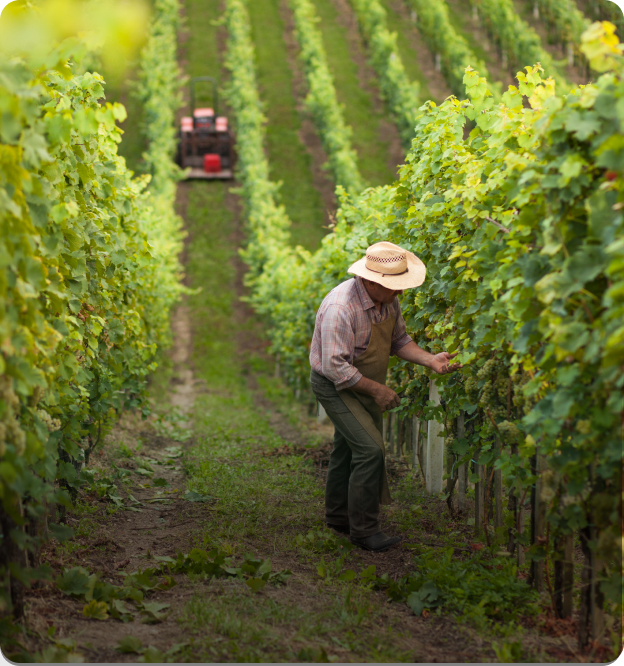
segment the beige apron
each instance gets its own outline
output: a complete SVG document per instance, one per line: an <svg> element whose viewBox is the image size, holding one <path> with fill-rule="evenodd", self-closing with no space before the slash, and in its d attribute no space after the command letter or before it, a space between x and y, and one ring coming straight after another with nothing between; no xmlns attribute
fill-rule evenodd
<svg viewBox="0 0 624 666"><path fill-rule="evenodd" d="M389 316L386 320L380 323L374 323L370 311L369 316L371 320L371 335L367 350L354 360L353 365L364 377L385 386L390 355L392 340L392 335L397 318ZM352 414L383 451L384 459L384 468L379 492L381 504L388 504L392 502L389 490L385 465L386 452L383 440L383 419L381 409L372 396L346 389L337 392Z"/></svg>

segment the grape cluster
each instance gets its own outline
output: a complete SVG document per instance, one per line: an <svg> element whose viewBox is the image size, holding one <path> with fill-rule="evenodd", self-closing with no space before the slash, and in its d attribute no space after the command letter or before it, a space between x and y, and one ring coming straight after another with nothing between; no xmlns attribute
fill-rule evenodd
<svg viewBox="0 0 624 666"><path fill-rule="evenodd" d="M466 392L467 396L472 404L478 404L479 400L479 396L480 392L477 379L473 376L469 376L466 380L464 384L464 388Z"/></svg>
<svg viewBox="0 0 624 666"><path fill-rule="evenodd" d="M494 418L505 418L507 411L506 402L508 387L508 380L504 362L498 358L489 358L477 373L477 379L481 382L485 381L480 391L478 398L478 405L484 410L488 410Z"/></svg>
<svg viewBox="0 0 624 666"><path fill-rule="evenodd" d="M44 424L49 432L53 432L61 428L61 423L59 419L51 417L49 413L43 409L37 409L37 415Z"/></svg>
<svg viewBox="0 0 624 666"><path fill-rule="evenodd" d="M447 419L445 423L444 433L445 439L445 444L446 452L447 456L452 456L454 455L451 448L454 442L457 437L457 419L453 418L454 419Z"/></svg>
<svg viewBox="0 0 624 666"><path fill-rule="evenodd" d="M452 306L448 307L446 311L445 316L443 321L443 325L446 326L450 323L454 315L455 307L453 304Z"/></svg>
<svg viewBox="0 0 624 666"><path fill-rule="evenodd" d="M501 439L503 443L511 445L518 443L520 436L520 431L516 425L510 421L504 420L497 424Z"/></svg>
<svg viewBox="0 0 624 666"><path fill-rule="evenodd" d="M523 388L529 380L530 378L526 372L518 372L512 377L513 389L513 405L522 409L524 414L528 414L539 399L537 396L526 396L524 393Z"/></svg>
<svg viewBox="0 0 624 666"><path fill-rule="evenodd" d="M6 452L6 443L13 443L19 456L25 451L26 437L24 431L22 430L16 417L19 407L19 399L13 388L11 379L6 376L0 376L0 399L6 406L3 416L3 421L0 425L0 456L4 456Z"/></svg>

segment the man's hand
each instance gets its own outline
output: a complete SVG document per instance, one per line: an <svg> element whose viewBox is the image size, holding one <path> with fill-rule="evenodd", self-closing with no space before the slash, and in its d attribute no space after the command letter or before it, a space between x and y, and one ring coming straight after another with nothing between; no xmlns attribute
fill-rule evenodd
<svg viewBox="0 0 624 666"><path fill-rule="evenodd" d="M400 397L390 388L362 376L359 381L351 388L352 390L372 396L383 412L393 408L399 406L400 402Z"/></svg>
<svg viewBox="0 0 624 666"><path fill-rule="evenodd" d="M457 356L459 352L450 355L448 352L442 352L432 357L430 361L429 367L438 374L446 374L454 371L462 367L460 363L451 364L450 361Z"/></svg>
<svg viewBox="0 0 624 666"><path fill-rule="evenodd" d="M382 412L392 409L399 406L401 399L394 390L384 385L378 384L378 387L372 395Z"/></svg>

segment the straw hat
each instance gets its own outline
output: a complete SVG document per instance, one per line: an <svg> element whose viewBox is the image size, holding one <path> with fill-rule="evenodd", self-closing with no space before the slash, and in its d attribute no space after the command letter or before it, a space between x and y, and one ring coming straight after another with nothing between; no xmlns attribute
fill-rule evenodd
<svg viewBox="0 0 624 666"><path fill-rule="evenodd" d="M388 289L401 290L417 287L424 282L426 275L426 268L423 262L412 253L390 242L379 242L369 247L366 252L366 256L356 262L349 268L348 272L380 284Z"/></svg>

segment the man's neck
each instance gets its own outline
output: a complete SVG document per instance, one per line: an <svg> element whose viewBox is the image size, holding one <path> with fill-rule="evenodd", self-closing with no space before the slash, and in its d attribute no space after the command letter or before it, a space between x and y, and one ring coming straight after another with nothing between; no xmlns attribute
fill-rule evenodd
<svg viewBox="0 0 624 666"><path fill-rule="evenodd" d="M382 306L382 302L380 301L375 300L374 296L373 296L368 288L366 283L362 280L362 285L378 311L379 312L381 312Z"/></svg>

